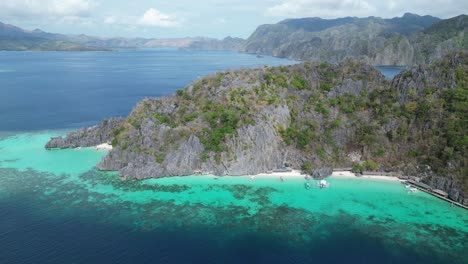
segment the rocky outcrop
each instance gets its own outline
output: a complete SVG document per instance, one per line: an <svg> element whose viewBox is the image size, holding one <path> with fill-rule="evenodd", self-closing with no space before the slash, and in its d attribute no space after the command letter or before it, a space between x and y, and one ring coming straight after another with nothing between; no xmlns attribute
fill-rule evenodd
<svg viewBox="0 0 468 264"><path fill-rule="evenodd" d="M449 177L432 176L432 177L424 179L424 182L428 184L434 188L446 191L448 194L450 199L457 201L463 204L468 204L468 197L466 193L461 190L461 186L464 184L457 179L452 179Z"/></svg>
<svg viewBox="0 0 468 264"><path fill-rule="evenodd" d="M111 143L113 137L112 132L117 128L121 126L124 122L124 118L111 118L111 119L102 121L102 123L98 125L86 128L81 129L68 133L65 138L61 137L57 137L53 138L46 144L45 148L48 149L60 148L61 149L68 148L85 147L96 146L103 143Z"/></svg>
<svg viewBox="0 0 468 264"><path fill-rule="evenodd" d="M130 132L129 138L141 138L141 148L148 150L164 150L164 154L160 152L148 155L148 151L128 151L128 147L123 150L122 143L112 150L97 166L100 170L119 170L123 177L140 179L152 177L161 177L185 175L192 175L198 170L205 173L211 173L217 175L244 175L261 173L283 166L287 152L286 147L275 128L278 124L287 125L290 110L286 107L278 107L264 109L254 125L247 125L236 130L236 135L228 136L225 140L224 146L228 151L203 158L206 154L205 147L198 136L194 134L183 137L171 138L175 134L180 134L181 130L171 128L165 124L157 124L149 119L144 120L139 131ZM274 119L274 123L263 121L263 115L268 115ZM165 146L166 140L173 141L170 146Z"/></svg>
<svg viewBox="0 0 468 264"><path fill-rule="evenodd" d="M323 179L329 176L333 173L333 169L329 167L323 167L325 168L314 169L311 174L311 176L315 179Z"/></svg>
<svg viewBox="0 0 468 264"><path fill-rule="evenodd" d="M373 170L403 172L407 175L420 177L423 181L447 191L453 199L465 202L467 189L466 182L466 131L463 125L467 118L464 106L467 90L468 53L454 53L429 66L419 66L408 69L389 81L373 67L351 60L335 65L324 63L304 63L291 66L273 67L217 73L198 80L172 96L157 99L147 98L140 102L125 120L112 119L94 127L70 133L66 138L51 139L46 148L87 146L112 141L113 148L97 166L101 170L119 171L121 177L138 179L208 173L219 175L244 175L262 173L285 165L295 168L307 168L315 179L331 175L331 168L357 166L357 170Z"/></svg>

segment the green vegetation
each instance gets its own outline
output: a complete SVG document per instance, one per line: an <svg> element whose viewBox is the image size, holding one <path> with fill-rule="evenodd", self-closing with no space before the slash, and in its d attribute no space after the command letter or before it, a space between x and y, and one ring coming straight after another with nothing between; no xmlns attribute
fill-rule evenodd
<svg viewBox="0 0 468 264"><path fill-rule="evenodd" d="M300 90L304 90L308 88L308 81L300 76L301 75L295 74L291 82L292 87L295 89Z"/></svg>
<svg viewBox="0 0 468 264"><path fill-rule="evenodd" d="M362 165L366 170L373 171L377 170L378 167L377 163L371 160L366 160L368 161L365 161Z"/></svg>
<svg viewBox="0 0 468 264"><path fill-rule="evenodd" d="M362 165L358 164L354 165L352 168L352 172L355 173L362 173L364 171L364 167Z"/></svg>
<svg viewBox="0 0 468 264"><path fill-rule="evenodd" d="M173 128L177 126L178 124L172 120L172 119L169 115L161 114L162 113L155 112L152 116L156 121L159 124L165 124Z"/></svg>
<svg viewBox="0 0 468 264"><path fill-rule="evenodd" d="M209 124L210 129L205 129L202 137L200 138L205 147L205 151L209 151L221 152L225 150L224 149L221 144L224 140L227 135L233 134L238 126L239 120L240 120L239 116L236 112L228 110L218 106L215 111L210 111L205 113L204 118Z"/></svg>
<svg viewBox="0 0 468 264"><path fill-rule="evenodd" d="M122 126L115 129L111 132L111 135L113 139L111 143L113 147L115 147L119 145L120 141L124 134L125 134L126 130L124 126Z"/></svg>
<svg viewBox="0 0 468 264"><path fill-rule="evenodd" d="M304 161L304 162L301 167L301 169L304 173L308 174L312 174L313 170L313 166L312 162L308 161Z"/></svg>
<svg viewBox="0 0 468 264"><path fill-rule="evenodd" d="M338 66L325 63L317 65L308 63L285 67L245 70L216 74L197 81L190 87L177 91L176 96L163 100L150 98L137 106L122 128L113 131L113 145L143 153L150 153L158 163L164 163L167 150L176 148L180 140L187 139L192 135L196 136L204 146L202 161L213 160L216 164L236 162L238 153L225 143L231 138L236 145L239 129L257 125L276 127L277 133L289 150L294 150L294 164L302 164L304 172L322 166L342 166L349 153L357 151L365 162L353 166L353 171L357 172L396 168L403 171L406 164L427 165L438 175L448 175L463 182L463 175L468 175L466 153L468 145L467 125L468 121L468 55L461 53L455 58L443 60L429 67L414 68L404 72L403 77L409 73L417 78L406 78L395 84L381 80L377 71L360 63L350 61ZM151 120L155 126L162 125L170 126L169 137L160 138L156 135L145 136L155 140L156 149L142 148L142 124L147 124L145 119ZM356 86L351 89L345 89L340 85L345 82ZM249 152L250 146L238 146L245 152ZM232 85L228 86L226 80L231 80Z"/></svg>

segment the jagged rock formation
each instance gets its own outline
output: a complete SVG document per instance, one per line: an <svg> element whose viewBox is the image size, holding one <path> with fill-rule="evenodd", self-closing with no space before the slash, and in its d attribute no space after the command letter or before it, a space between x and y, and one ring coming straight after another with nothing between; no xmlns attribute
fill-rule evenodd
<svg viewBox="0 0 468 264"><path fill-rule="evenodd" d="M66 148L87 147L95 146L99 145L103 143L110 143L113 138L112 134L114 130L118 128L124 124L125 119L121 118L112 118L108 120L104 120L98 125L86 128L83 128L76 131L70 132L65 138L61 137L57 137L53 138L46 144L45 149L54 149L58 148L62 149Z"/></svg>
<svg viewBox="0 0 468 264"><path fill-rule="evenodd" d="M260 173L286 165L314 172L318 178L329 171L324 168L354 166L358 169L392 171L411 176L421 176L424 181L448 191L456 200L467 203L467 135L466 126L468 109L466 105L468 93L468 54L454 53L429 66L419 66L408 69L389 81L373 67L351 60L335 65L324 63L303 63L298 65L223 72L206 77L191 84L173 96L157 99L147 98L137 105L127 119L110 132L105 124L105 141L112 139L113 148L97 167L102 170L118 170L122 177L138 179L179 175L191 175L198 170L219 175L242 175ZM90 135L95 142L99 127L91 132L84 130L68 136L63 146L79 146ZM48 146L57 146L54 139Z"/></svg>
<svg viewBox="0 0 468 264"><path fill-rule="evenodd" d="M302 60L327 61L333 63L338 63L348 58L358 59L368 64L375 65L406 65L425 64L439 58L452 51L468 48L468 16L464 15L441 21L437 18L426 16L420 16L412 14L405 14L402 18L384 19L375 17L363 18L344 18L328 20L317 18L293 19L283 21L273 25L262 25L248 38L244 46L244 51L250 53L263 54Z"/></svg>

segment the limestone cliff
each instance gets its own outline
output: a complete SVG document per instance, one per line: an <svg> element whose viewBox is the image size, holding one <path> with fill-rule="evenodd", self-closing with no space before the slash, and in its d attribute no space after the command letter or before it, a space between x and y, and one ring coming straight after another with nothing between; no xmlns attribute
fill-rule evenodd
<svg viewBox="0 0 468 264"><path fill-rule="evenodd" d="M217 73L192 83L172 96L157 99L147 98L140 102L124 122L120 123L110 132L104 123L91 132L84 130L69 135L66 139L52 140L48 147L71 147L80 145L84 138L91 137L94 144L98 131L104 130L104 141L111 140L114 148L97 166L102 170L118 170L122 177L138 179L180 175L191 175L198 171L220 175L242 175L260 173L280 167L284 164L310 172L315 169L331 167L355 166L355 170L371 170L390 171L413 176L422 176L423 180L448 191L455 200L467 203L467 176L466 139L468 76L468 54L456 53L446 57L429 66L418 66L407 70L388 82L375 68L349 59L337 65L325 63L304 63L291 66L273 67Z"/></svg>
<svg viewBox="0 0 468 264"><path fill-rule="evenodd" d="M458 50L468 48L468 16L464 15L441 21L436 18L428 16L419 16L412 14L405 14L402 18L384 19L375 17L363 18L344 18L328 20L316 18L304 19L290 19L271 25L261 25L246 41L243 51L250 53L270 55L302 60L327 61L333 63L338 63L348 58L358 59L372 65L407 65L426 64L442 57L446 54Z"/></svg>

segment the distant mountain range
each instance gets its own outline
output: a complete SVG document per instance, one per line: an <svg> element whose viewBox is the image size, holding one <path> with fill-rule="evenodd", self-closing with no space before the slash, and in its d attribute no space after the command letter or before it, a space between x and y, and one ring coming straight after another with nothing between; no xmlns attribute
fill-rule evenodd
<svg viewBox="0 0 468 264"><path fill-rule="evenodd" d="M12 51L14 50L23 51L30 50L53 51L82 51L107 50L100 48L90 47L69 41L64 35L47 33L37 29L32 31L28 31L12 25L4 24L0 22L0 50L8 50Z"/></svg>
<svg viewBox="0 0 468 264"><path fill-rule="evenodd" d="M148 48L165 47L184 48L188 47L191 43L199 41L215 41L215 39L200 37L174 38L155 39L135 38L119 38L121 37L109 38L98 37L83 35L69 35L50 33L37 29L30 31L12 25L6 24L0 22L0 50L23 51L27 50L50 51L87 51L110 50L114 48Z"/></svg>
<svg viewBox="0 0 468 264"><path fill-rule="evenodd" d="M334 19L308 18L288 19L275 24L260 25L247 40L229 37L222 40L204 37L161 39L129 38L106 38L83 35L66 35L49 33L39 30L28 31L14 26L0 23L0 50L109 50L113 48L140 48L173 47L183 49L206 50L229 50L301 60L322 61L337 63L349 58L357 59L372 65L404 65L427 64L439 58L452 51L468 49L468 15L462 15L444 20L430 16L423 16L407 13L401 17L386 19L375 17L362 18L350 17Z"/></svg>

